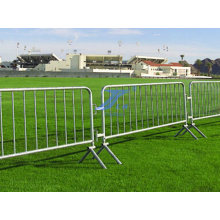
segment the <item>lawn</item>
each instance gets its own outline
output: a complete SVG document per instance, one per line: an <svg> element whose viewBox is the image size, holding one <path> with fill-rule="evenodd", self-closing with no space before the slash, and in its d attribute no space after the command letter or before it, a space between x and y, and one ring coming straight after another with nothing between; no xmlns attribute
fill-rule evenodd
<svg viewBox="0 0 220 220"><path fill-rule="evenodd" d="M78 146L2 160L0 162L0 191L220 191L220 153L219 149L220 141L219 134L219 127L220 121L216 118L197 121L196 123L208 138L207 139L201 138L196 141L188 133L184 136L176 138L173 137L182 125L177 125L144 132L109 140L110 147L123 163L123 165L117 165L110 156L104 151L99 155L108 168L107 170L101 169L98 163L90 158L85 160L83 164L78 164L78 160L83 156L86 151L86 146ZM101 99L101 89L104 85L111 84L139 83L150 82L178 81L179 80L145 79L115 79L107 78L103 79L75 78L0 78L1 88L36 87L81 86L87 86L92 90L95 104L100 105ZM101 116L100 111L95 117L95 127L100 129ZM187 93L188 89L189 80L182 80L187 87ZM100 147L100 141L95 144Z"/></svg>

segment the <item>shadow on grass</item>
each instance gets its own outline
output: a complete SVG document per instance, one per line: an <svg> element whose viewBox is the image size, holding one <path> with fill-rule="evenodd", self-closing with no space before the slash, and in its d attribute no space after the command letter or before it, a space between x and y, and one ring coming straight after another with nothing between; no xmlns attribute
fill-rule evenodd
<svg viewBox="0 0 220 220"><path fill-rule="evenodd" d="M0 168L0 172L2 170L6 170L14 168L16 168L24 166L28 166L43 167L49 167L49 165L59 164L60 165L70 164L71 165L76 164L74 163L79 161L78 160L58 161L50 161L49 163L37 164L39 163L55 159L62 158L68 156L77 154L85 152L84 153L88 150L81 150L79 151L73 152L59 155L45 158L37 160L30 161L26 161L12 162L13 163L8 165L8 166ZM95 167L82 166L78 166L77 168L81 168L96 169ZM84 164L87 165L92 164L96 164L94 163L88 163L88 162ZM62 166L60 166L60 168L65 168ZM59 168L57 165L56 168ZM0 165L1 167L1 162Z"/></svg>
<svg viewBox="0 0 220 220"><path fill-rule="evenodd" d="M41 167L39 168L45 167L62 168L66 168L95 169L100 169L99 165L96 167L87 167L90 165L96 165L96 161L94 159L94 163L88 162L89 161L93 161L91 157L89 160L88 158L86 163L85 161L85 166L72 166L73 164L76 165L76 163L74 163L78 160L58 161L51 161L46 163L40 164L38 163L45 162L51 160L60 158L81 153L88 151L86 149L74 152L59 155L45 158L37 160L31 161L24 161L14 162L6 167L0 168L0 172L2 170L6 170L14 168L16 168L24 166L28 166ZM176 131L177 132L179 131L181 127L177 126L173 126L172 130L163 131L159 132L153 132L149 134L143 135L139 137L120 137L124 139L112 143L109 145L113 146L118 144L125 143L131 141L136 140L139 138L155 139L166 139L173 136L163 135L161 134L165 134ZM214 122L200 123L199 122L199 126L209 125L214 126L216 126L216 124L220 123L220 121L212 121ZM115 164L114 162L108 163L104 162L107 164ZM179 136L183 139L186 139L182 137L184 136ZM70 166L65 166L67 165L72 165ZM187 135L186 138L188 138ZM97 149L99 148L98 146ZM1 167L1 162L0 165Z"/></svg>

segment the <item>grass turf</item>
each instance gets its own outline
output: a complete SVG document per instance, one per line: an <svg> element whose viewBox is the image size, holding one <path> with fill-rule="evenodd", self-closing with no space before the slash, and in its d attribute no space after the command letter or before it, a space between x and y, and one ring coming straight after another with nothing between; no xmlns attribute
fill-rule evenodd
<svg viewBox="0 0 220 220"><path fill-rule="evenodd" d="M123 163L123 165L117 165L107 153L103 151L100 156L109 169L105 170L101 169L95 160L89 159L85 160L83 164L77 164L78 160L82 157L86 149L84 146L78 146L14 158L4 160L0 161L0 191L220 191L220 174L219 174L220 162L219 148L220 140L218 133L219 122L217 118L198 121L199 128L208 136L208 139L200 138L197 142L188 134L182 137L174 138L174 134L180 129L180 125L173 126L149 131L110 140L110 147ZM108 78L104 79L72 78L0 78L1 88L34 87L75 86L87 86L92 89L94 98L94 103L100 105L100 91L103 86L109 84L139 83L148 82L158 82L171 81L173 80L137 79L112 79ZM95 121L99 120L100 115L95 115ZM189 80L184 80L186 87L189 83Z"/></svg>

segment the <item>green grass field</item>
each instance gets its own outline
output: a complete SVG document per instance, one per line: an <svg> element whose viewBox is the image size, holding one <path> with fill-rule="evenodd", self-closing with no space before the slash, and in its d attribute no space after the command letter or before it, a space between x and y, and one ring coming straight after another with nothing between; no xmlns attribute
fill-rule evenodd
<svg viewBox="0 0 220 220"><path fill-rule="evenodd" d="M0 191L220 191L220 154L219 121L217 117L212 119L207 119L196 122L197 126L207 135L207 139L201 138L196 141L188 134L178 138L173 137L181 127L180 125L157 129L109 140L110 147L123 163L123 165L117 165L110 156L104 151L99 155L108 168L107 170L101 169L98 163L90 158L85 160L83 164L78 164L78 160L83 156L86 151L86 146L78 146L7 159L0 161ZM101 89L104 85L111 84L142 83L147 82L158 82L171 81L173 80L151 79L115 79L107 78L103 79L75 78L0 78L1 88L36 87L80 86L87 86L92 89L95 104L100 105ZM100 129L100 122L101 116L100 112L95 117L95 127ZM189 80L182 80L185 84L188 93L188 88ZM96 147L100 147L100 142L98 142Z"/></svg>

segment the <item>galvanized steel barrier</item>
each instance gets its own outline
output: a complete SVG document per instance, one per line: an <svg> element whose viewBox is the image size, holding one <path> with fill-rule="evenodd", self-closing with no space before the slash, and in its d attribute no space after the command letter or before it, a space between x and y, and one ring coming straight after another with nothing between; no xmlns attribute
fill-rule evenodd
<svg viewBox="0 0 220 220"><path fill-rule="evenodd" d="M193 137L194 135L187 127L187 114L185 85L181 82L168 82L166 83L156 83L134 84L112 85L105 86L102 90L102 105L97 110L102 110L102 133L98 133L98 137L102 137L103 141L102 146L97 153L98 154L104 149L106 149L120 165L121 163L109 148L107 141L109 139L144 131L184 123L184 127Z"/></svg>
<svg viewBox="0 0 220 220"><path fill-rule="evenodd" d="M195 125L194 121L202 119L220 116L220 81L192 81L189 86L189 95L188 99L190 102L190 109L189 113L188 118L190 121L189 129L193 128L204 137L206 137ZM185 131L181 134L185 135Z"/></svg>
<svg viewBox="0 0 220 220"><path fill-rule="evenodd" d="M93 106L92 93L90 89L86 87L54 87L50 88L29 88L7 89L0 89L0 120L1 140L0 159L18 156L45 151L85 144L89 145L87 154L91 152L103 168L106 168L100 159L96 154L94 150L95 146L94 141Z"/></svg>
<svg viewBox="0 0 220 220"><path fill-rule="evenodd" d="M190 83L189 89L190 95L186 96L185 85L181 82L152 83L136 84L106 85L101 92L101 105L95 109L102 111L102 132L97 134L97 138L102 138L102 145L96 154L95 150L95 142L93 114L93 99L91 90L87 87L66 87L34 88L0 89L0 130L1 134L0 159L18 156L79 145L89 144L87 152L79 162L81 162L91 153L103 168L107 168L98 156L104 148L115 159L118 164L122 164L109 147L108 139L178 124L183 124L182 128L175 136L189 132L196 140L197 138L190 129L193 128L204 137L206 136L195 126L194 120L220 116L220 81L195 81ZM187 101L190 101L190 109L189 114L187 111ZM189 119L191 123L188 124Z"/></svg>

